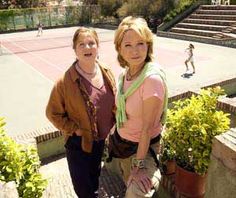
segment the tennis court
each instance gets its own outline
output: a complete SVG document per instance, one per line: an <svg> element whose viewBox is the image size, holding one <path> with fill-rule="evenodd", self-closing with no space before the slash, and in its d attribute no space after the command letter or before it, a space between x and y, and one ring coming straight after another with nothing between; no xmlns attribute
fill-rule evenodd
<svg viewBox="0 0 236 198"><path fill-rule="evenodd" d="M48 78L52 80L57 79L75 59L74 52L72 49L72 42L73 34L77 27L71 28L64 28L65 32L61 29L49 30L44 30L44 35L40 37L36 37L33 32L28 36L23 34L19 37L10 37L2 39L2 45L6 48L11 52L16 55L29 64L37 70ZM116 71L118 67L114 67L117 66L115 51L113 44L113 31L97 29L101 43L100 50L101 53L99 55L102 61L106 62L111 65L113 65L113 69Z"/></svg>
<svg viewBox="0 0 236 198"><path fill-rule="evenodd" d="M50 30L44 30L43 36L39 37L36 37L36 32L26 33L19 33L16 37L12 36L7 37L2 40L2 45L8 49L11 52L16 55L29 64L45 76L53 81L59 77L71 64L75 58L74 53L72 49L72 42L73 34L78 27L67 28ZM100 41L99 57L101 61L105 62L111 67L117 77L121 70L116 60L116 53L113 42L114 34L114 30L96 29L98 33ZM156 61L160 63L164 68L168 69L179 66L183 67L183 63L185 59L184 49L167 49L160 46L159 47L158 42L154 45L154 53ZM197 57L198 60L202 60L207 59L204 57Z"/></svg>

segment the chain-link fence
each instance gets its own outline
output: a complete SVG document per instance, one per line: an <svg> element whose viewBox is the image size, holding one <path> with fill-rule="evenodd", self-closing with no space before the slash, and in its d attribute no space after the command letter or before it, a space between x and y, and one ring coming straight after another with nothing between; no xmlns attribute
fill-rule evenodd
<svg viewBox="0 0 236 198"><path fill-rule="evenodd" d="M100 22L101 10L99 6L95 5L91 5L89 6L76 6L58 7L38 8L20 9L0 10L0 32L3 32L15 30L20 30L37 28L39 22L43 24L43 27L51 27L62 26L73 25L88 24L92 24Z"/></svg>

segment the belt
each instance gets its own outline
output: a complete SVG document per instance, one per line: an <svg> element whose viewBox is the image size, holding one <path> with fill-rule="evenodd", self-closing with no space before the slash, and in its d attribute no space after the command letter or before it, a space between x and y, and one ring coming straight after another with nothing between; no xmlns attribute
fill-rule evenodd
<svg viewBox="0 0 236 198"><path fill-rule="evenodd" d="M157 143L158 142L159 142L161 138L161 134L159 134L159 135L152 139L151 138L150 145Z"/></svg>
<svg viewBox="0 0 236 198"><path fill-rule="evenodd" d="M150 140L150 145L154 144L160 141L161 137L161 134L160 134L154 138ZM125 142L132 144L138 144L138 142L135 142L122 138L116 130L114 133L118 133L117 134L122 141Z"/></svg>
<svg viewBox="0 0 236 198"><path fill-rule="evenodd" d="M160 163L158 159L157 160L157 156L154 150L149 146L149 149L148 149L150 153L156 164L157 168L161 167L160 166ZM117 131L115 131L116 135L120 138L120 140L127 143L136 145L138 144L137 142L133 142L123 138L119 135ZM151 145L156 143L160 141L161 137L161 134L159 134L159 135L152 139L151 138L150 145Z"/></svg>

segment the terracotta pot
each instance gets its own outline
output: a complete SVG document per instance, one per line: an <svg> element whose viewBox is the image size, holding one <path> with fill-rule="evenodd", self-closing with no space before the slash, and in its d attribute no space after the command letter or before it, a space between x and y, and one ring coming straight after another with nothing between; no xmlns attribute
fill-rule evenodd
<svg viewBox="0 0 236 198"><path fill-rule="evenodd" d="M165 168L166 166L165 171L165 175L171 175L175 173L175 165L176 167L175 162L174 160L168 160L165 164Z"/></svg>
<svg viewBox="0 0 236 198"><path fill-rule="evenodd" d="M204 176L199 175L196 173L188 171L182 168L177 165L176 168L175 182L176 188L179 193L188 197L193 198L203 197L203 196L205 192L205 187L207 175L206 173Z"/></svg>

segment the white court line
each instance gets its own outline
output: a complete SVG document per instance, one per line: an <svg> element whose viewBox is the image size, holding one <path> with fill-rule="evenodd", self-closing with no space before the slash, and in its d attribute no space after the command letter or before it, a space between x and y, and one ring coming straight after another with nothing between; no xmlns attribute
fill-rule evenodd
<svg viewBox="0 0 236 198"><path fill-rule="evenodd" d="M30 64L26 62L21 58L15 54L10 50L3 46L1 46L5 49L3 50L9 52L9 54L14 55L15 59L16 58L29 67L29 68L37 73L42 77L51 83L55 84L54 83L54 81L44 75L36 69L31 65Z"/></svg>
<svg viewBox="0 0 236 198"><path fill-rule="evenodd" d="M38 56L33 53L27 50L30 50L26 48L19 45L14 42L9 41L9 39L5 39L10 43L11 43L16 46L26 51L24 52L27 53L28 53L32 55L32 56L37 58L48 64L53 67L59 70L60 71L64 72L64 70L54 64L53 64L45 59L40 57L41 56Z"/></svg>

